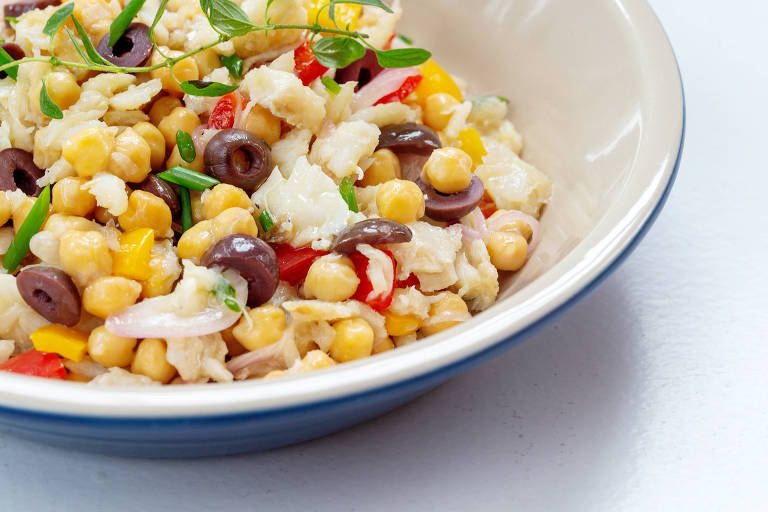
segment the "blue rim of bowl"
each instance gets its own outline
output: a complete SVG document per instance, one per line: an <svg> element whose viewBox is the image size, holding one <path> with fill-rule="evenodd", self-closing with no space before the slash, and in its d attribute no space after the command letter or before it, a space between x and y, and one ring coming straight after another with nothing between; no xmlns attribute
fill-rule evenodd
<svg viewBox="0 0 768 512"><path fill-rule="evenodd" d="M634 237L604 270L590 282L559 306L515 333L478 352L460 360L430 370L417 376L363 391L350 393L335 397L307 403L261 410L196 416L148 417L135 416L125 417L105 417L37 411L0 405L0 417L5 415L32 420L55 420L60 423L117 426L145 425L150 421L155 427L163 424L194 429L204 425L213 425L276 415L290 415L383 394L396 394L405 393L409 390L425 390L503 353L524 341L555 321L573 308L601 285L633 252L651 229L666 204L679 172L685 143L687 124L687 108L684 83L678 59L664 26L659 22L668 42L678 73L682 106L680 140L675 162L665 187L656 204ZM31 433L38 429L26 427Z"/></svg>

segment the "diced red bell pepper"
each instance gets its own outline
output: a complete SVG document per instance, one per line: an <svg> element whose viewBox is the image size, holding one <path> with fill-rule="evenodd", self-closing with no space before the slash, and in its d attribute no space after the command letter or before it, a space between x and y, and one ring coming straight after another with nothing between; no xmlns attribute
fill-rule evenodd
<svg viewBox="0 0 768 512"><path fill-rule="evenodd" d="M417 75L408 77L400 88L396 91L382 98L376 102L376 105L397 102L401 102L411 94L416 89L424 77L420 75Z"/></svg>
<svg viewBox="0 0 768 512"><path fill-rule="evenodd" d="M495 213L498 209L492 198L486 193L481 200L478 206L485 218L488 218Z"/></svg>
<svg viewBox="0 0 768 512"><path fill-rule="evenodd" d="M376 295L371 296L374 292L373 285L368 277L367 272L369 264L369 258L358 252L353 253L350 257L355 266L356 273L360 281L356 294L351 298L367 304L377 311L383 311L389 308L392 302L395 288L396 265L396 261L392 253L387 250L380 249L389 257L392 263L393 273L393 280L388 290Z"/></svg>
<svg viewBox="0 0 768 512"><path fill-rule="evenodd" d="M309 86L312 82L327 72L329 68L327 68L318 62L313 52L309 41L306 41L294 51L295 69L295 73L305 86Z"/></svg>
<svg viewBox="0 0 768 512"><path fill-rule="evenodd" d="M400 280L396 281L396 288L420 287L420 282L417 276L413 273L405 280Z"/></svg>
<svg viewBox="0 0 768 512"><path fill-rule="evenodd" d="M67 372L60 358L55 354L42 352L35 350L30 350L12 358L0 365L0 371L4 371L31 376L64 380L67 376Z"/></svg>
<svg viewBox="0 0 768 512"><path fill-rule="evenodd" d="M297 286L305 279L311 265L316 259L325 255L330 254L326 251L316 251L310 247L294 248L287 244L279 244L272 247L275 251L280 272L280 279L289 282L292 286Z"/></svg>
<svg viewBox="0 0 768 512"><path fill-rule="evenodd" d="M207 126L208 129L230 129L234 127L236 116L241 104L240 97L234 91L220 98L211 112Z"/></svg>

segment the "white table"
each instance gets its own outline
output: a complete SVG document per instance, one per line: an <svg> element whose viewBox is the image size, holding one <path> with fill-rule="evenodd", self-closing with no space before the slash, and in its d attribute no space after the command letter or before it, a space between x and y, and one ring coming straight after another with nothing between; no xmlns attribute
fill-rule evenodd
<svg viewBox="0 0 768 512"><path fill-rule="evenodd" d="M196 461L129 460L74 453L5 436L0 437L0 510L116 510L387 510L586 510L595 511L768 510L768 205L767 109L768 81L768 7L759 1L653 0L672 39L682 65L689 106L688 140L679 179L665 212L638 251L602 287L562 319L513 351L456 379L410 405L373 422L322 440L263 454Z"/></svg>

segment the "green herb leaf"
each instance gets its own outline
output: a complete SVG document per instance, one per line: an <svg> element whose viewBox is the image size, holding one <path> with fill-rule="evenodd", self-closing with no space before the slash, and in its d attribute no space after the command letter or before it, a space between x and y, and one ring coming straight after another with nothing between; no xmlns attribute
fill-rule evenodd
<svg viewBox="0 0 768 512"><path fill-rule="evenodd" d="M243 68L244 64L243 59L235 54L229 56L221 56L220 59L221 63L228 69L230 73L234 78L239 79L242 77Z"/></svg>
<svg viewBox="0 0 768 512"><path fill-rule="evenodd" d="M333 13L335 4L350 4L365 5L377 7L382 9L389 14L393 13L392 9L385 4L380 0L331 0L330 2L329 15L330 19L334 19Z"/></svg>
<svg viewBox="0 0 768 512"><path fill-rule="evenodd" d="M324 76L321 81L328 91L336 96L341 91L341 87L335 80L328 76Z"/></svg>
<svg viewBox="0 0 768 512"><path fill-rule="evenodd" d="M469 98L469 99L473 104L478 105L490 99L495 99L509 105L510 101L508 98L502 96L484 95L477 95Z"/></svg>
<svg viewBox="0 0 768 512"><path fill-rule="evenodd" d="M384 51L380 50L376 52L378 61L381 66L385 68L401 68L417 66L427 61L432 55L429 51L418 48L403 48Z"/></svg>
<svg viewBox="0 0 768 512"><path fill-rule="evenodd" d="M53 14L46 23L43 29L43 33L49 36L53 37L59 29L72 14L74 10L74 1L66 4L56 11Z"/></svg>
<svg viewBox="0 0 768 512"><path fill-rule="evenodd" d="M231 37L242 36L253 30L256 26L251 21L247 14L236 4L228 0L200 0L201 8L208 18L212 26L219 31Z"/></svg>
<svg viewBox="0 0 768 512"><path fill-rule="evenodd" d="M14 60L4 49L0 47L0 65L4 65L8 63L14 62ZM5 73L9 76L13 78L13 80L17 80L18 70L18 66L13 66L5 69Z"/></svg>
<svg viewBox="0 0 768 512"><path fill-rule="evenodd" d="M398 39L399 39L403 42L408 45L413 45L414 43L412 39L402 34L398 34Z"/></svg>
<svg viewBox="0 0 768 512"><path fill-rule="evenodd" d="M190 229L194 224L193 220L190 194L189 189L185 187L181 187L180 190L181 215L182 229L182 233L183 233Z"/></svg>
<svg viewBox="0 0 768 512"><path fill-rule="evenodd" d="M232 86L216 82L210 82L197 80L181 82L180 87L183 92L194 96L217 97L225 95L238 89L238 85Z"/></svg>
<svg viewBox="0 0 768 512"><path fill-rule="evenodd" d="M365 56L365 47L356 40L345 37L324 37L315 43L313 47L314 54L319 63L326 67L339 69L344 68Z"/></svg>
<svg viewBox="0 0 768 512"><path fill-rule="evenodd" d="M4 19L5 19L5 21L11 24L17 24L19 20L17 19L19 18L6 16Z"/></svg>
<svg viewBox="0 0 768 512"><path fill-rule="evenodd" d="M349 177L345 177L342 181L339 188L341 196L348 205L349 209L354 213L358 213L359 209L355 193L354 183Z"/></svg>
<svg viewBox="0 0 768 512"><path fill-rule="evenodd" d="M130 0L121 13L114 20L110 27L110 34L108 44L111 48L115 45L125 32L127 28L131 23L143 6L146 0Z"/></svg>
<svg viewBox="0 0 768 512"><path fill-rule="evenodd" d="M47 185L42 192L33 205L5 255L2 262L3 267L11 274L16 270L28 251L31 238L40 230L47 217L50 205L51 193L50 185Z"/></svg>
<svg viewBox="0 0 768 512"><path fill-rule="evenodd" d="M190 163L196 159L197 155L193 140L190 134L183 130L177 130L176 137L177 145L179 149L179 153L181 157L185 162Z"/></svg>
<svg viewBox="0 0 768 512"><path fill-rule="evenodd" d="M169 182L185 187L189 189L201 192L219 184L220 181L207 175L187 169L181 166L177 166L158 174L157 177Z"/></svg>
<svg viewBox="0 0 768 512"><path fill-rule="evenodd" d="M43 114L53 119L63 119L63 113L59 107L55 104L48 94L45 79L43 79L39 99L40 109Z"/></svg>
<svg viewBox="0 0 768 512"><path fill-rule="evenodd" d="M87 33L82 25L74 15L71 18L88 56L91 60L93 62L115 67L112 63L103 58L96 50Z"/></svg>
<svg viewBox="0 0 768 512"><path fill-rule="evenodd" d="M241 312L242 310L236 299L236 292L228 280L222 276L221 277L211 292L231 310L235 312Z"/></svg>
<svg viewBox="0 0 768 512"><path fill-rule="evenodd" d="M273 220L269 212L265 208L262 212L259 217L259 221L265 233L269 232L275 225Z"/></svg>

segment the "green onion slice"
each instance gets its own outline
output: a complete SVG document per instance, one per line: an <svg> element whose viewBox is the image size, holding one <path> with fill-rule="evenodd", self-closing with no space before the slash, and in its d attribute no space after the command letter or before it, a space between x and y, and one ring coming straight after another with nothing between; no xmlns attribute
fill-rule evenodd
<svg viewBox="0 0 768 512"><path fill-rule="evenodd" d="M220 184L220 181L207 175L194 171L188 169L181 166L177 166L158 174L157 177L169 182L185 187L189 189L202 192L216 185Z"/></svg>
<svg viewBox="0 0 768 512"><path fill-rule="evenodd" d="M49 210L51 195L50 185L47 185L35 202L11 244L3 259L2 264L5 269L10 273L14 273L29 250L30 241L33 236L38 233L45 221Z"/></svg>
<svg viewBox="0 0 768 512"><path fill-rule="evenodd" d="M194 224L193 220L190 194L189 189L185 187L181 187L180 192L181 213L182 233L183 233L190 229Z"/></svg>
<svg viewBox="0 0 768 512"><path fill-rule="evenodd" d="M342 181L339 188L341 196L347 204L350 210L355 213L359 213L359 209L355 193L354 184L352 180L348 177L345 177Z"/></svg>

